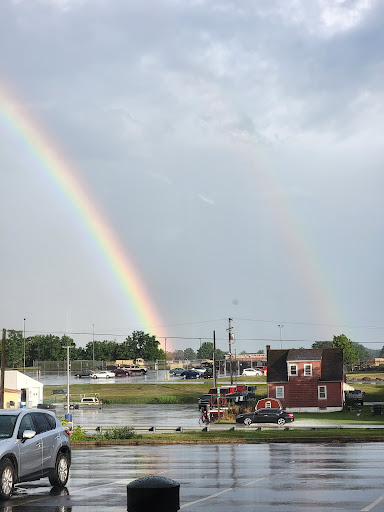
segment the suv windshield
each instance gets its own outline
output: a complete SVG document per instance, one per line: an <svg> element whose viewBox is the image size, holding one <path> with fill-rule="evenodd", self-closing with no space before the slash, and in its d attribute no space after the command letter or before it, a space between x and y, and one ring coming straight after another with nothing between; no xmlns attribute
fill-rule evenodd
<svg viewBox="0 0 384 512"><path fill-rule="evenodd" d="M10 415L6 414L8 415L0 415L0 439L6 438L10 438L12 436L15 424L17 419L17 415Z"/></svg>

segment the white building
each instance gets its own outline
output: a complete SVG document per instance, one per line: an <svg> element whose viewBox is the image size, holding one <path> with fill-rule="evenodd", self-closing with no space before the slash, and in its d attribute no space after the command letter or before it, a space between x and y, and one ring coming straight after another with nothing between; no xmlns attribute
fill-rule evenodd
<svg viewBox="0 0 384 512"><path fill-rule="evenodd" d="M4 395L4 408L17 407L21 407L32 408L43 402L43 384L40 382L16 370L5 370L4 385L5 390Z"/></svg>

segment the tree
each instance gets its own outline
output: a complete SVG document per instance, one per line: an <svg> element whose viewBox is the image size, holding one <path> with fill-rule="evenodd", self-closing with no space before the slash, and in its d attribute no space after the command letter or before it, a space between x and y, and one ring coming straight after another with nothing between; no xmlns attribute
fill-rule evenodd
<svg viewBox="0 0 384 512"><path fill-rule="evenodd" d="M11 330L7 330L7 336L5 348L6 352L6 367L11 368L18 367L22 367L24 363L24 340L22 331Z"/></svg>
<svg viewBox="0 0 384 512"><path fill-rule="evenodd" d="M213 354L214 346L212 342L203 342L201 346L197 351L197 358L200 359L213 359Z"/></svg>
<svg viewBox="0 0 384 512"><path fill-rule="evenodd" d="M220 349L216 349L216 359L217 361L224 360L225 358L226 351L225 353L224 351Z"/></svg>
<svg viewBox="0 0 384 512"><path fill-rule="evenodd" d="M353 364L359 360L359 355L357 351L353 345L353 342L347 338L344 334L338 336L334 336L333 339L332 348L343 348L344 362L347 364Z"/></svg>
<svg viewBox="0 0 384 512"><path fill-rule="evenodd" d="M32 366L34 361L57 361L66 359L66 349L62 347L69 345L75 346L73 340L67 336L62 336L62 338L52 335L36 335L29 338L26 344L26 366Z"/></svg>
<svg viewBox="0 0 384 512"><path fill-rule="evenodd" d="M120 359L136 359L140 357L147 361L155 361L156 359L160 359L161 352L159 346L160 346L160 342L156 340L155 336L153 336L146 334L142 331L134 331L131 336L127 337L124 343L123 357Z"/></svg>
<svg viewBox="0 0 384 512"><path fill-rule="evenodd" d="M333 342L331 341L317 341L312 344L312 349L313 349L332 348L333 344Z"/></svg>
<svg viewBox="0 0 384 512"><path fill-rule="evenodd" d="M184 359L191 361L196 359L196 352L191 348L186 348L184 351Z"/></svg>
<svg viewBox="0 0 384 512"><path fill-rule="evenodd" d="M370 358L370 354L369 350L365 346L361 344L356 342L352 342L352 344L358 354L359 360L360 361L365 361Z"/></svg>
<svg viewBox="0 0 384 512"><path fill-rule="evenodd" d="M183 360L184 358L184 351L182 350L175 350L172 354L172 358L175 360Z"/></svg>
<svg viewBox="0 0 384 512"><path fill-rule="evenodd" d="M384 356L384 346L383 346L379 353L378 357L383 358Z"/></svg>

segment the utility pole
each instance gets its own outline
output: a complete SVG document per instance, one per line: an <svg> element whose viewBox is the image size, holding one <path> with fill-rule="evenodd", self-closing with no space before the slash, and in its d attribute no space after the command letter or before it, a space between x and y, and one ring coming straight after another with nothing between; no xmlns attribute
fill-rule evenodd
<svg viewBox="0 0 384 512"><path fill-rule="evenodd" d="M278 324L278 326L280 330L280 348L282 351L282 328L285 326L282 324Z"/></svg>
<svg viewBox="0 0 384 512"><path fill-rule="evenodd" d="M213 331L213 387L216 387L217 378L216 377L216 338L215 331Z"/></svg>
<svg viewBox="0 0 384 512"><path fill-rule="evenodd" d="M93 324L93 364L92 369L95 370L95 347L94 330L94 325L96 324Z"/></svg>
<svg viewBox="0 0 384 512"><path fill-rule="evenodd" d="M228 319L229 325L229 326L227 329L228 333L229 345L229 352L230 372L230 383L232 386L233 382L233 377L232 358L232 342L233 338L232 329L233 329L231 325L232 319L230 318Z"/></svg>

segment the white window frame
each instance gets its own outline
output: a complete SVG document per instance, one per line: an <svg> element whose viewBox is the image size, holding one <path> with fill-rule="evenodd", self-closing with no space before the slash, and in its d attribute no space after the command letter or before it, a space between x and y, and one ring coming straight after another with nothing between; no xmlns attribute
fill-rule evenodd
<svg viewBox="0 0 384 512"><path fill-rule="evenodd" d="M327 387L324 385L319 385L318 388L318 399L321 400L326 400L327 398Z"/></svg>
<svg viewBox="0 0 384 512"><path fill-rule="evenodd" d="M312 375L312 364L307 363L305 364L304 365L304 376L307 377L311 377ZM308 374L307 371L307 370L309 370Z"/></svg>
<svg viewBox="0 0 384 512"><path fill-rule="evenodd" d="M298 365L296 364L290 364L289 367L289 375L292 376L297 377L298 375ZM292 373L292 369L295 368L295 373Z"/></svg>
<svg viewBox="0 0 384 512"><path fill-rule="evenodd" d="M276 399L280 399L279 398L283 399L284 397L284 386L276 386Z"/></svg>
<svg viewBox="0 0 384 512"><path fill-rule="evenodd" d="M269 401L268 400L265 404L265 408L271 408L271 402Z"/></svg>

